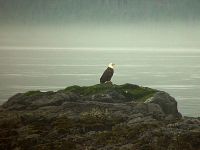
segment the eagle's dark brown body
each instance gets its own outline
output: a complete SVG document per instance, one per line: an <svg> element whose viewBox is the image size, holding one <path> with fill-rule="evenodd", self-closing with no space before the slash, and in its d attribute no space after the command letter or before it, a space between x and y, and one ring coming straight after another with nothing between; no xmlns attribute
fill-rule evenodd
<svg viewBox="0 0 200 150"><path fill-rule="evenodd" d="M100 83L104 83L110 81L113 75L114 71L114 69L109 67L104 71L104 72L101 77L100 79Z"/></svg>

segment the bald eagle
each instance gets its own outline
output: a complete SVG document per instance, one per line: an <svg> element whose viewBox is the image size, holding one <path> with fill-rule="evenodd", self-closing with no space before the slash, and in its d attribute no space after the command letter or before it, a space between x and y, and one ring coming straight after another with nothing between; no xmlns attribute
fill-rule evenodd
<svg viewBox="0 0 200 150"><path fill-rule="evenodd" d="M109 67L105 70L100 79L100 83L102 84L103 83L110 82L111 79L113 75L114 71L114 65L116 64L111 63L107 66Z"/></svg>

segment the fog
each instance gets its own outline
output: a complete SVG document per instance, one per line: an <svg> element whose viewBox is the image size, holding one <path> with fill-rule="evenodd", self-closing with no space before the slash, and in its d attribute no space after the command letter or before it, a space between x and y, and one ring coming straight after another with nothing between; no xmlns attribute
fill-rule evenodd
<svg viewBox="0 0 200 150"><path fill-rule="evenodd" d="M60 27L56 26L51 26L27 27L4 28L0 35L0 43L1 47L51 47L53 48L58 47L62 48L77 47L122 47L126 48L149 47L168 47L183 48L185 47L198 48L200 45L199 41L200 37L200 26L190 26L192 25L185 26L178 24L168 26L166 25L159 26L157 25L129 25L100 25L92 25L78 24L80 25L66 26L68 25Z"/></svg>
<svg viewBox="0 0 200 150"><path fill-rule="evenodd" d="M60 0L56 1L46 0L41 1L39 0L0 0L0 48L17 47L64 47L110 47L114 48L119 47L125 48L136 47L169 47L182 48L186 47L199 48L200 30L200 0L116 0Z"/></svg>

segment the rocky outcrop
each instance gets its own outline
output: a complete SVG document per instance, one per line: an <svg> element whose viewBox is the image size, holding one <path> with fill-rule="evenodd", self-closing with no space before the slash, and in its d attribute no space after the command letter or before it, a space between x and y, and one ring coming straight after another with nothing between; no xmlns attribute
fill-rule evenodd
<svg viewBox="0 0 200 150"><path fill-rule="evenodd" d="M181 117L181 115L178 111L177 106L177 101L167 93L162 91L155 93L154 96L153 96L145 101L145 103L158 104L157 107L157 108L160 107L163 112L164 112L164 114L173 116L177 117Z"/></svg>
<svg viewBox="0 0 200 150"><path fill-rule="evenodd" d="M2 105L0 111L0 149L62 149L86 149L90 150L97 149L101 150L114 149L147 149L180 150L185 149L192 150L196 150L200 148L200 118L183 118L177 109L177 101L167 93L153 89L130 84L118 85L111 85L103 84L86 87L74 86L55 92L50 92L30 91L26 93L20 93L15 95Z"/></svg>
<svg viewBox="0 0 200 150"><path fill-rule="evenodd" d="M157 92L154 96L150 98L145 101L147 104L148 102L151 103L158 104L166 114L177 114L178 112L177 108L177 104L176 100L167 93L165 92Z"/></svg>

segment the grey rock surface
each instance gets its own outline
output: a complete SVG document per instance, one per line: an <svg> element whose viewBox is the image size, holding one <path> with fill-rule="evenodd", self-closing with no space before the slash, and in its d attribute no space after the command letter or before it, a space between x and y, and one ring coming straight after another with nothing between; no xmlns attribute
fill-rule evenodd
<svg viewBox="0 0 200 150"><path fill-rule="evenodd" d="M94 150L98 149L107 150L122 149L131 150L133 149L156 150L160 149L165 150L196 150L200 149L200 118L182 117L178 111L176 100L167 93L163 92L157 90L130 84L122 85L98 85L87 87L74 86L55 92L49 92L31 91L24 93L16 94L0 107L0 149L14 149L31 150L38 149L47 150L56 149L61 150L65 149L80 150L87 149Z"/></svg>

